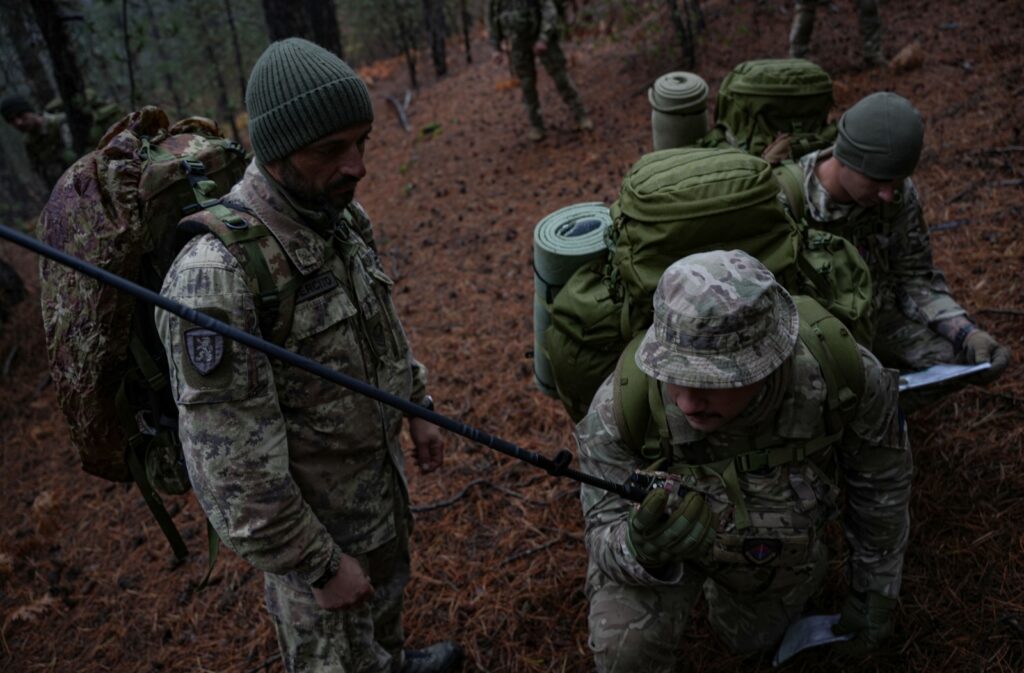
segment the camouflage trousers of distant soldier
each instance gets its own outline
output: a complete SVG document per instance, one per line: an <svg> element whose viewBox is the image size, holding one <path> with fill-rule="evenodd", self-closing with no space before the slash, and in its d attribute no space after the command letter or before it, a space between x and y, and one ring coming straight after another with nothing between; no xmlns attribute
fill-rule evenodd
<svg viewBox="0 0 1024 673"><path fill-rule="evenodd" d="M536 38L534 34L521 32L513 34L510 43L510 61L515 75L519 80L530 124L535 129L542 130L544 125L540 110L540 103L537 88L537 71L533 49ZM546 51L538 57L553 80L560 95L571 110L576 121L580 122L587 114L580 96L567 70L567 60L557 39L548 42Z"/></svg>
<svg viewBox="0 0 1024 673"><path fill-rule="evenodd" d="M400 525L396 539L364 555L356 557L370 578L374 591L373 600L350 609L330 611L318 607L309 586L290 576L265 574L265 599L275 627L284 664L288 673L397 673L402 669L404 634L402 623L403 591L410 577L410 563L407 527Z"/></svg>
<svg viewBox="0 0 1024 673"><path fill-rule="evenodd" d="M904 372L918 371L938 364L959 362L950 342L924 324L906 317L898 308L881 309L876 318L876 336L871 349L884 366ZM962 388L966 384L950 384L930 389L926 392L914 391L899 394L900 406L903 411L907 412L933 405L943 397Z"/></svg>
<svg viewBox="0 0 1024 673"><path fill-rule="evenodd" d="M734 565L713 571L714 579L688 567L682 583L674 585L643 586L618 584L591 563L588 570L587 595L590 602L589 623L589 641L598 673L672 673L677 671L677 652L686 648L682 638L690 614L702 591L707 599L711 627L733 652L744 654L769 650L778 644L790 623L802 616L805 604L821 587L827 571L827 550L819 539L807 552L805 563L793 567Z"/></svg>
<svg viewBox="0 0 1024 673"><path fill-rule="evenodd" d="M866 63L878 65L885 61L881 49L882 32L877 0L854 0L858 9L860 33L863 41L863 56ZM814 24L816 9L819 4L828 4L820 0L795 0L795 15L790 34L790 55L795 58L803 58L807 55Z"/></svg>

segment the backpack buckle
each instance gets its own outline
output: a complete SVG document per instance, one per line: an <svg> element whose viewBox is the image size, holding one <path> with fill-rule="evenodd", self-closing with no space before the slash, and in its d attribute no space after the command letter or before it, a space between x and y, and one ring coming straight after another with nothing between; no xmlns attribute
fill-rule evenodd
<svg viewBox="0 0 1024 673"><path fill-rule="evenodd" d="M201 176L205 178L206 174L205 167L203 163L197 159L183 158L181 162L181 165L184 171L187 176Z"/></svg>

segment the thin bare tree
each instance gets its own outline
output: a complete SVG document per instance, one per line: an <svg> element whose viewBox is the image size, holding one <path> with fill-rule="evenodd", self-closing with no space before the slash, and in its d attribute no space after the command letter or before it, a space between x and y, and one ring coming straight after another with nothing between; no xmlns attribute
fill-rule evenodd
<svg viewBox="0 0 1024 673"><path fill-rule="evenodd" d="M23 2L0 2L0 17L6 34L14 48L16 56L32 96L38 106L42 107L55 97L56 93L42 55L46 52L46 45L41 34L30 5Z"/></svg>

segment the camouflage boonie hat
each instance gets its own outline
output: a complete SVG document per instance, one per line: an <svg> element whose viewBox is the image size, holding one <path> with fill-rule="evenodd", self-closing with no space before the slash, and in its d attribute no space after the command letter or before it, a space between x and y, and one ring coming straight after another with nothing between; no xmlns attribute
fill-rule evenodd
<svg viewBox="0 0 1024 673"><path fill-rule="evenodd" d="M708 389L739 388L764 379L792 354L798 334L799 317L793 300L761 262L741 250L696 253L671 264L661 277L654 295L654 322L645 335L636 353L636 362L640 369L657 380L680 386Z"/></svg>

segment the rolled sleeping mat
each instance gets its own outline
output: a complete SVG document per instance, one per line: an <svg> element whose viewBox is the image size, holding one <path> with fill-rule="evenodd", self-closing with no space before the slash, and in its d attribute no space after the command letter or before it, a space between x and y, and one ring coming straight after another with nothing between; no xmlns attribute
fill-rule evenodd
<svg viewBox="0 0 1024 673"><path fill-rule="evenodd" d="M535 281L534 316L534 372L536 385L545 394L558 398L553 376L543 348L544 333L550 322L549 305L559 291L580 266L596 258L604 258L608 253L604 236L612 221L609 208L599 201L568 206L551 213L538 222L534 231L534 243L533 262Z"/></svg>
<svg viewBox="0 0 1024 673"><path fill-rule="evenodd" d="M682 71L674 71L659 77L648 90L648 98L652 109L651 118L654 150L659 150L692 145L708 132L707 112L708 85L701 77L693 73Z"/></svg>

